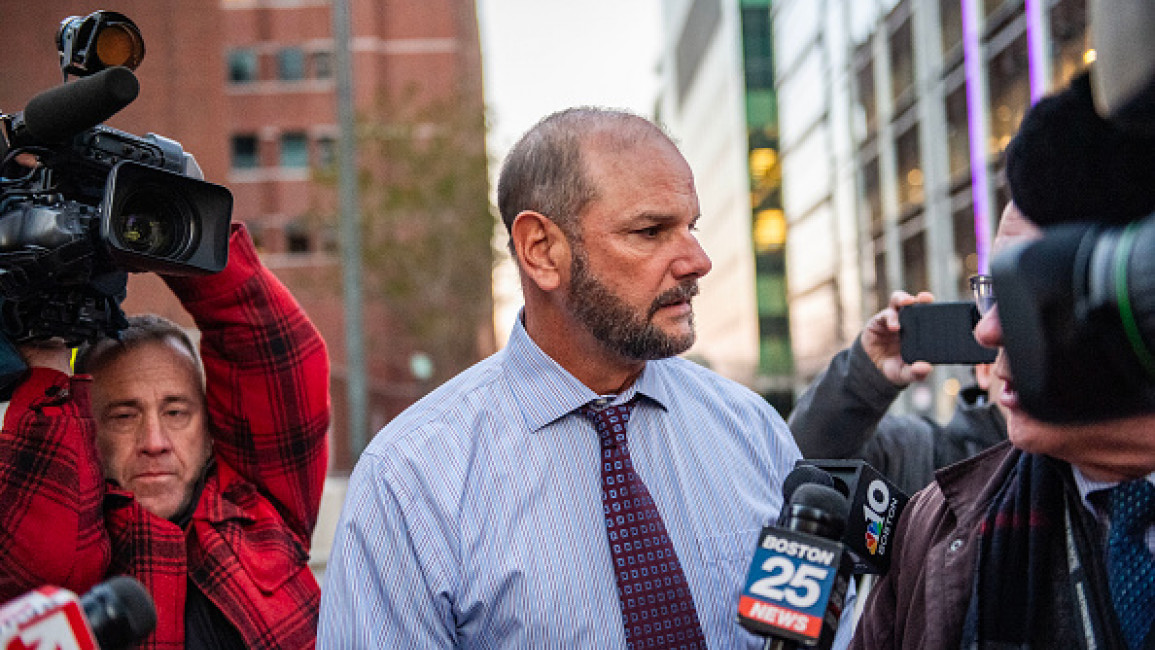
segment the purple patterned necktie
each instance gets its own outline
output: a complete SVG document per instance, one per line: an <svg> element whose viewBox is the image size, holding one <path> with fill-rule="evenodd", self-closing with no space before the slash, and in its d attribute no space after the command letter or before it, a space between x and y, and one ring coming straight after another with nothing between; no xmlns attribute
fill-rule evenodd
<svg viewBox="0 0 1155 650"><path fill-rule="evenodd" d="M595 424L601 441L603 503L608 536L616 577L628 647L632 649L653 648L707 648L688 585L660 515L648 490L634 471L626 440L626 426L634 405L632 401L622 405L597 409L588 404L578 411Z"/></svg>

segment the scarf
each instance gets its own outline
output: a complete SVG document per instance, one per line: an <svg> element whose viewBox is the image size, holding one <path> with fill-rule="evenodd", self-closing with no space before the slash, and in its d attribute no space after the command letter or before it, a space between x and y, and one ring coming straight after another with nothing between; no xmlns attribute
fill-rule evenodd
<svg viewBox="0 0 1155 650"><path fill-rule="evenodd" d="M1096 525L1090 514L1085 512L1066 463L1041 455L1022 453L986 512L978 533L978 552L972 594L963 631L962 648L988 650L1032 649L1041 650L1056 647L1084 647L1093 643L1098 649L1121 647L1109 602L1103 602L1106 586Z"/></svg>

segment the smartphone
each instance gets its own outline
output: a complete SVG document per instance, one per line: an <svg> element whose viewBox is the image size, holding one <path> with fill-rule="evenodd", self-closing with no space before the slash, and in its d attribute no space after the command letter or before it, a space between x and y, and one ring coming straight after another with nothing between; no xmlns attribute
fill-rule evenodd
<svg viewBox="0 0 1155 650"><path fill-rule="evenodd" d="M916 303L899 310L901 355L905 362L924 361L934 364L973 364L994 362L996 351L979 345L974 339L973 331L980 318L976 307L972 301Z"/></svg>

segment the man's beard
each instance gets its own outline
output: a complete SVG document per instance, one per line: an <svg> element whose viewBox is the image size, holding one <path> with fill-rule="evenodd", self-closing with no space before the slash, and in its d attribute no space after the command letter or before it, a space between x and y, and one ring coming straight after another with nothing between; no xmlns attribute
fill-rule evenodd
<svg viewBox="0 0 1155 650"><path fill-rule="evenodd" d="M694 342L693 315L689 315L690 332L682 337L669 335L654 324L652 318L660 308L689 300L698 293L697 280L689 280L660 294L651 304L646 315L639 314L601 282L589 271L587 258L584 251L575 245L575 254L571 269L571 283L568 295L571 310L581 325L588 329L598 341L617 354L633 360L655 360L673 356L688 350Z"/></svg>

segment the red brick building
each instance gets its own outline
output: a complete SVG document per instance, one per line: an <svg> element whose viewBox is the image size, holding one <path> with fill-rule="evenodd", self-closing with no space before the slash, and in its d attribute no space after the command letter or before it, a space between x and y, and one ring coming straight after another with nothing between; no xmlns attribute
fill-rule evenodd
<svg viewBox="0 0 1155 650"><path fill-rule="evenodd" d="M338 136L330 2L324 0L43 0L13 3L3 11L5 38L0 40L0 112L18 112L34 94L61 82L54 37L61 19L101 9L119 11L134 20L143 34L147 53L137 72L141 87L139 98L107 123L139 136L152 131L176 140L196 156L208 180L228 186L235 196L233 219L247 223L267 263L292 290L324 334L332 356L334 421L333 470L340 474L351 467L350 436L346 426L344 319L334 184L317 171L332 167ZM434 246L441 231L456 233L463 222L479 233L492 226L485 191L483 104L479 39L474 0L351 0L354 99L362 131L404 132L412 140L395 159L375 141L361 151L364 175L362 215L368 232L388 238L399 232L403 251ZM471 263L458 254L409 284L408 293L394 291L401 259L364 254L364 316L370 435L435 384L493 350L491 300L488 289L488 241L483 252L476 242ZM431 133L451 132L453 157L481 161L481 165L450 165L455 198L441 206L439 197L382 208L385 185L431 173L410 160L429 153ZM133 275L124 307L128 312L155 311L192 324L155 276ZM427 320L465 325L454 332L412 323L419 310ZM414 360L432 360L432 377L413 372ZM431 103L455 109L453 123L442 112L424 109ZM403 212L389 221L376 216L381 209ZM421 300L426 285L430 285L428 305ZM393 273L383 281L374 279L381 272ZM456 295L435 297L456 287Z"/></svg>

